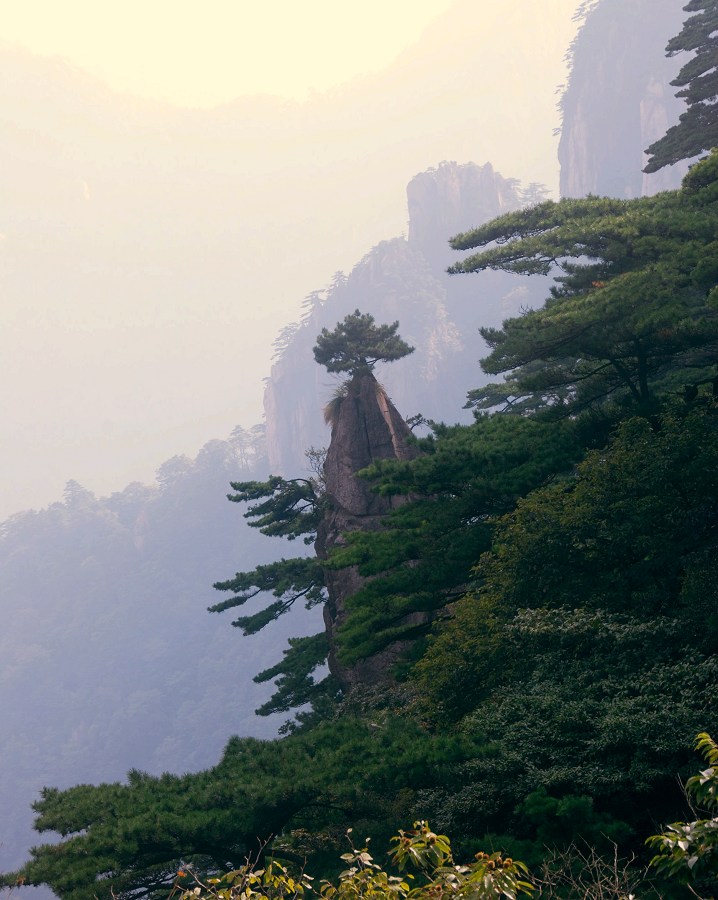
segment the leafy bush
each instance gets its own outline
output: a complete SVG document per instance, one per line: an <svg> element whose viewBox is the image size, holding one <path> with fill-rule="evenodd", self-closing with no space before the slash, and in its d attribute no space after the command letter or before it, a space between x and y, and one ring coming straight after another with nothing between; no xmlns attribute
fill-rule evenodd
<svg viewBox="0 0 718 900"><path fill-rule="evenodd" d="M311 877L302 870L295 874L277 860L270 860L263 869L249 861L243 866L220 877L201 879L184 870L179 871L173 894L182 891L180 900L256 900L261 897L270 900L300 900L313 891L323 900L378 900L383 897L392 900L437 900L449 896L469 900L514 900L521 895L531 895L535 889L527 880L528 873L524 864L497 853L478 853L473 862L467 865L456 865L452 856L450 842L446 836L434 833L425 821L415 822L412 830L399 832L392 840L394 846L389 856L401 874L411 865L417 874L391 875L372 858L366 845L361 849L355 848L350 839L351 851L340 857L347 867L341 872L336 883L324 879L316 889ZM188 877L195 883L189 887L184 886Z"/></svg>

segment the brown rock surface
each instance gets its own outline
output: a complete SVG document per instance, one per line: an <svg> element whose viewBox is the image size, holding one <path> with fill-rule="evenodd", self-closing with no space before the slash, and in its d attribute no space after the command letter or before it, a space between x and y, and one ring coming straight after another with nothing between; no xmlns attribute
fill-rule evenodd
<svg viewBox="0 0 718 900"><path fill-rule="evenodd" d="M410 430L382 388L371 373L355 377L349 384L345 395L333 403L332 435L324 466L326 492L331 504L319 528L315 548L318 558L326 559L334 547L345 543L344 533L359 530L375 530L380 528L380 518L400 503L400 499L382 496L371 491L370 483L355 474L379 459L411 459L418 453L409 441ZM336 631L346 619L346 599L360 589L366 580L355 566L339 570L327 570L326 575L328 599L324 609L324 617L330 644L329 668L347 690L357 685L376 684L390 679L390 668L402 650L402 646L395 645L351 667L340 664L336 652Z"/></svg>

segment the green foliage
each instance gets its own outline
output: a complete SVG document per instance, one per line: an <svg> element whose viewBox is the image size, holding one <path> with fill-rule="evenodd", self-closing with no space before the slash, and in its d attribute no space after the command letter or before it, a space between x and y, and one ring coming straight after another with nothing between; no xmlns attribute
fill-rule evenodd
<svg viewBox="0 0 718 900"><path fill-rule="evenodd" d="M682 644L680 622L652 624L620 617L563 610L550 613L523 614L504 627L495 624L489 648L470 631L466 645L442 663L448 671L459 657L455 695L446 685L433 685L433 695L442 698L444 715L473 708L456 726L484 749L460 767L457 791L435 790L423 798L442 827L464 836L491 831L533 843L533 849L520 851L533 862L546 846L563 847L580 838L602 851L610 850L607 838L625 847L650 828L652 818L680 808L682 798L674 774L686 765L686 736L718 713L713 687L718 673L717 659L699 654ZM427 683L438 667L435 657L432 667L425 664L422 673ZM445 649L459 632L458 622L440 646ZM434 710L430 701L419 708L430 716ZM473 650L482 657L477 663L469 656Z"/></svg>
<svg viewBox="0 0 718 900"><path fill-rule="evenodd" d="M221 612L242 606L265 593L277 598L257 611L234 619L232 625L242 629L244 635L252 635L290 610L298 600L302 600L308 609L325 602L324 569L315 556L302 556L259 565L254 570L238 573L232 578L214 584L215 589L232 592L233 596L209 607L209 612ZM234 493L227 496L231 501L250 504L243 515L264 535L284 537L291 541L302 535L304 544L313 544L324 507L323 489L320 478L288 480L272 474L267 481L231 482ZM326 636L318 635L311 638L293 639L282 660L257 675L255 681L262 682L277 678L277 693L256 711L261 715L267 715L336 693L336 685L326 680L315 682L314 673L326 660L328 650ZM310 452L310 461L316 465L318 450Z"/></svg>
<svg viewBox="0 0 718 900"><path fill-rule="evenodd" d="M361 313L357 308L354 313L347 315L332 332L324 327L319 335L314 350L315 361L326 367L329 372L346 372L353 376L371 371L379 361L392 361L397 360L411 353L414 349L401 339L397 333L399 323L376 325L373 316Z"/></svg>
<svg viewBox="0 0 718 900"><path fill-rule="evenodd" d="M570 468L580 453L570 428L509 417L485 417L468 427L437 427L435 435L418 443L424 453L410 461L387 460L376 464L361 474L375 481L375 490L386 495L399 495L411 500L391 512L378 531L359 531L346 536L346 545L333 552L328 565L335 568L358 564L360 574L371 579L345 603L351 615L338 634L341 657L347 664L371 655L396 640L415 638L428 628L425 617L418 625L413 613L439 614L465 592L480 554L490 547L495 520L513 507L520 496Z"/></svg>
<svg viewBox="0 0 718 900"><path fill-rule="evenodd" d="M718 146L718 73L715 62L718 55L718 3L714 0L692 0L682 8L687 12L696 13L687 19L681 32L668 43L666 55L673 56L682 52L694 52L689 61L684 64L677 77L670 83L682 88L676 95L685 99L688 108L680 117L678 124L671 127L663 137L649 147L647 151L651 156L644 171L652 172L683 159L689 159Z"/></svg>
<svg viewBox="0 0 718 900"><path fill-rule="evenodd" d="M299 900L312 891L312 878L301 871L296 877L291 874L288 868L275 859L270 859L263 868L249 862L244 865L221 876L203 878L195 874L190 867L181 868L169 897L178 896L183 900L196 900L200 898L219 900L234 900L234 898L267 898L267 900ZM186 887L188 882L192 884L191 888Z"/></svg>
<svg viewBox="0 0 718 900"><path fill-rule="evenodd" d="M412 831L400 831L399 836L392 839L396 845L391 857L402 872L411 863L429 879L429 884L421 885L406 895L411 898L455 897L479 900L499 900L504 897L512 900L521 895L532 895L535 889L527 880L528 870L524 864L496 852L489 854L482 852L476 854L473 862L468 865L454 865L449 839L444 835L433 833L426 822L415 822Z"/></svg>
<svg viewBox="0 0 718 900"><path fill-rule="evenodd" d="M456 764L471 753L471 743L456 736L429 735L410 720L393 717L375 723L346 718L341 721L322 723L309 731L267 743L252 739L231 739L218 766L192 775L155 777L131 771L127 784L82 785L63 791L46 788L36 806L38 831L60 833L61 843L37 846L22 871L5 875L3 883L47 884L64 900L139 896L166 897L179 869L191 864L199 874L239 866L253 853L259 840L268 856L277 837L298 828L321 832L327 826L345 827L351 822L363 822L369 833L384 834L385 823L397 814L409 815L417 789L453 783Z"/></svg>
<svg viewBox="0 0 718 900"><path fill-rule="evenodd" d="M280 536L292 540L304 535L304 543L308 545L313 543L323 509L320 485L316 479L287 479L273 475L265 482L250 481L230 483L235 493L227 495L230 501L240 503L251 503L258 500L263 501L249 506L244 514L244 518L250 519L249 525L259 529L262 534L269 536Z"/></svg>
<svg viewBox="0 0 718 900"><path fill-rule="evenodd" d="M715 380L718 357L718 245L716 241L718 161L718 154L695 166L682 190L629 201L595 198L544 203L498 219L452 240L454 249L489 247L451 267L450 272L475 272L490 268L526 274L549 273L557 267L562 271L544 307L505 321L501 329L481 329L492 351L481 365L490 374L507 373L504 384L470 392L468 404L484 410L500 405L519 413L551 408L554 412L572 412L611 401L646 408L663 392L695 387Z"/></svg>
<svg viewBox="0 0 718 900"><path fill-rule="evenodd" d="M516 809L517 816L523 820L524 826L535 832L535 841L543 847L565 844L568 837L579 836L588 846L605 848L607 841L625 841L629 831L626 826L609 815L596 810L593 797L586 795L565 794L561 797L551 796L544 785L529 793Z"/></svg>
<svg viewBox="0 0 718 900"><path fill-rule="evenodd" d="M414 875L391 875L375 862L366 845L358 850L351 842L351 827L347 833L352 849L340 857L345 866L335 882L327 879L321 881L318 892L311 882L315 880L302 869L295 875L274 858L263 869L249 863L220 877L202 878L194 876L195 886L184 890L179 900L251 900L258 897L273 900L302 898L314 890L322 900L426 900L430 898L456 897L477 900L514 900L521 895L531 895L535 889L527 879L528 872L524 864L496 853L479 853L469 865L456 865L453 861L449 839L431 831L427 823L419 820L412 830L402 831L391 841L396 844L390 856L400 872L410 866L418 870L420 883L413 887ZM183 870L179 874L173 893L184 886L189 873Z"/></svg>
<svg viewBox="0 0 718 900"><path fill-rule="evenodd" d="M270 593L278 599L257 613L236 619L232 624L243 629L244 635L253 634L290 609L298 599L304 599L308 608L325 600L323 571L317 560L311 557L299 557L258 566L253 571L237 573L233 578L213 584L217 590L234 592L235 596L209 607L209 612L220 612L240 606L263 593ZM285 537L291 541L304 534L304 544L313 543L323 510L322 500L316 479L298 479L286 480L279 476L270 476L266 482L232 482L235 493L227 496L233 502L253 503L244 513L251 527L258 528L263 535Z"/></svg>
<svg viewBox="0 0 718 900"><path fill-rule="evenodd" d="M656 870L672 877L677 877L683 882L691 882L709 876L718 877L718 744L706 733L699 733L694 744L708 764L707 768L686 781L686 792L690 800L713 815L709 818L696 819L690 822L676 822L668 826L665 832L651 836L646 843L656 851L650 863Z"/></svg>
<svg viewBox="0 0 718 900"><path fill-rule="evenodd" d="M209 607L209 612L220 612L243 605L249 600L263 593L270 593L278 599L255 614L236 618L232 624L242 629L245 635L253 634L290 609L297 600L304 599L308 608L325 601L323 569L315 557L299 557L259 566L251 572L237 573L232 579L214 584L215 589L236 592L233 597Z"/></svg>
<svg viewBox="0 0 718 900"><path fill-rule="evenodd" d="M686 764L685 742L718 714L714 685L718 673L715 565L718 498L718 422L714 403L669 409L653 426L641 418L624 422L607 448L589 453L572 478L531 492L497 525L492 552L484 555L477 568L478 588L456 603L452 618L438 623L425 653L413 670L421 714L448 728L454 723L486 749L461 767L462 786L453 794L433 793L429 799L441 828L465 835L483 827L533 842L566 844L580 835L600 848L602 833L622 845L651 827L648 815L663 817L682 802L673 774Z"/></svg>
<svg viewBox="0 0 718 900"><path fill-rule="evenodd" d="M607 450L592 451L578 469L578 477L572 485L549 487L520 501L516 514L506 520L499 536L496 559L491 571L501 578L510 608L573 605L577 597L588 607L651 617L679 612L691 623L691 639L714 650L716 620L709 601L688 603L682 600L682 585L708 564L706 556L715 546L715 499L718 494L718 429L714 403L690 408L678 406L652 424L638 417L622 423Z"/></svg>
<svg viewBox="0 0 718 900"><path fill-rule="evenodd" d="M326 663L329 650L327 635L324 631L312 636L289 639L289 649L284 652L284 658L273 666L257 674L254 678L254 682L261 683L276 679L276 690L272 697L256 711L258 715L268 715L278 712L285 712L311 704L316 712L323 700L337 697L339 688L332 676L327 678L324 672L321 681L316 681L314 673Z"/></svg>
<svg viewBox="0 0 718 900"><path fill-rule="evenodd" d="M591 452L577 468L576 477L543 487L520 499L516 511L499 522L492 554L483 556L476 573L483 585L481 592L456 605L454 620L443 624L419 669L427 673L420 683L430 702L445 710L455 705L455 715L487 694L498 675L502 681L512 653L498 637L520 609L584 609L658 623L680 617L684 642L705 653L715 653L718 632L711 558L716 549L715 521L718 486L718 425L712 403L690 407L680 405L665 414L655 427L640 417L626 421L619 429L608 448Z"/></svg>

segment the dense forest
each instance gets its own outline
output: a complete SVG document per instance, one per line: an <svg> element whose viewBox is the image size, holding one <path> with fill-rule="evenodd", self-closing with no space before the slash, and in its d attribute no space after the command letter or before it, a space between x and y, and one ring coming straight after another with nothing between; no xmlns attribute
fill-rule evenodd
<svg viewBox="0 0 718 900"><path fill-rule="evenodd" d="M3 875L3 884L49 885L62 899L165 897L175 886L218 894L205 878L272 856L315 875L333 878L350 827L380 853L396 830L417 820L432 823L401 835L392 857L401 866L407 856L441 869L451 857L440 831L451 836L457 856L476 863L424 895L509 896L538 889L544 896L707 896L715 890L717 820L694 815L680 782L698 769L694 739L710 764L690 790L704 809L716 805L718 752L706 733L716 736L718 655L718 190L716 35L718 6L714 0L690 0L684 27L669 44L668 52L695 51L676 80L688 110L650 149L649 171L695 157L679 189L628 199L597 197L531 202L451 238L453 278L467 281L488 270L552 285L543 303L482 328L485 380L467 392L473 423L450 426L418 417L405 423L375 374L407 365L415 349L400 335L400 322L380 323L360 308L314 335L314 361L339 377L335 395L323 411L332 433L327 451L312 450L313 472L302 479L287 473L232 482L231 499L258 532L299 551L237 573L215 572L222 598L212 611L241 610L233 624L250 636L301 604L323 609L323 628L300 636L255 679L276 685L260 712L289 715L279 740L232 737L217 765L191 774L154 776L133 769L125 782L45 789L36 806L36 828L62 839L37 847L20 871ZM343 876L344 895L407 896L408 884L381 880L367 852L348 853L352 874ZM298 896L312 889L299 874L292 888L280 880L255 893ZM673 822L699 818L696 826L674 826L680 846L657 834ZM226 890L251 897L249 883L237 878ZM616 877L612 894L600 893L603 879ZM194 645L193 653L211 656L214 648ZM74 505L91 503L78 491Z"/></svg>

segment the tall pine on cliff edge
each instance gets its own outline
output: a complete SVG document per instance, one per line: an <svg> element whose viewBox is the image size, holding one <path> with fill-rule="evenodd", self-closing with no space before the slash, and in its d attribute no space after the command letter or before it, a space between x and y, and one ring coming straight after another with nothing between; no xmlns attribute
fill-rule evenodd
<svg viewBox="0 0 718 900"><path fill-rule="evenodd" d="M259 682L275 680L277 691L258 713L285 712L311 702L317 707L349 689L355 681L374 677L341 663L336 652L336 632L345 618L345 598L360 588L364 578L346 568L339 570L327 566L327 558L344 533L376 528L378 519L392 509L392 500L372 493L366 483L355 478L358 471L382 459L408 459L412 454L407 442L410 432L372 373L378 363L399 360L414 351L398 334L398 323L377 325L372 316L356 310L331 330L323 328L314 349L315 360L331 372L347 375L326 410L326 420L332 427L332 440L318 478L286 480L274 475L267 482L234 482L232 501L252 503L245 515L263 534L294 539L301 535L305 544L315 543L315 556L279 560L214 585L220 590L233 592L233 596L209 608L214 612L238 608L259 595L269 593L275 598L255 613L235 619L234 625L251 635L286 612L301 598L309 608L323 603L325 630L315 635L291 640L282 660L255 676ZM331 675L315 680L315 672L328 661ZM373 669L385 672L386 666L374 661Z"/></svg>

